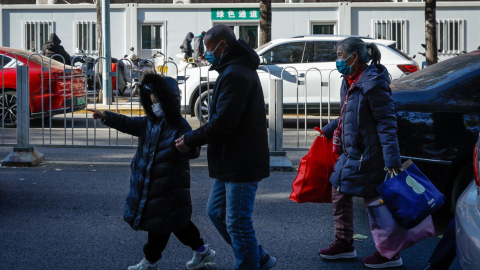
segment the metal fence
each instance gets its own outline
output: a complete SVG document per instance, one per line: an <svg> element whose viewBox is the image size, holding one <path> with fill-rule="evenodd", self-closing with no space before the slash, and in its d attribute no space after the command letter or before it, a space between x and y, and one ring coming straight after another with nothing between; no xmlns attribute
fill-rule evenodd
<svg viewBox="0 0 480 270"><path fill-rule="evenodd" d="M2 88L0 101L1 113L0 146L57 147L135 148L137 143L136 138L105 126L99 120L95 120L87 109L112 111L134 117L140 117L144 114L138 97L133 94L142 76L144 66L152 65L155 73L155 65L149 60L140 62L138 68L134 68L134 63L127 59L122 59L124 65L117 65L116 71L104 75L109 77L115 89L113 95L115 102L104 105L99 102L100 95L98 91L99 61L107 59L100 58L91 63L84 57L78 56L72 59L72 63L79 61L83 63L80 69L65 65L65 59L60 55L53 55L62 59L62 63L44 57L37 53L26 55L19 53L8 53L1 56ZM308 69L303 78L293 66L286 67L281 72L280 77L273 76L268 66L259 66L259 72L265 72L269 79L267 85L263 85L264 91L270 95L268 104L270 148L274 151L307 150L316 134L308 124L318 120L318 126L322 127L324 123L331 121L331 90L332 70ZM283 98L285 81L284 73L293 69L296 89L296 107L294 116L284 117ZM200 105L197 112L202 120L202 114L209 115L210 91L211 78L209 70L205 76L199 67L198 82L199 99L207 90L207 101ZM159 72L166 75L165 66L170 65L176 67L172 77L185 82L188 78L187 73L188 67L198 67L197 63L189 63L183 72L183 76L179 75L178 68L174 62L165 61ZM184 100L183 109L187 119L187 83L179 86ZM307 75L311 73L319 73L321 84L312 86ZM121 75L129 86L122 96L119 91ZM313 102L308 97L314 92L319 93L320 100ZM296 127L284 128L284 121L295 121ZM303 85L303 100L299 97ZM316 109L309 109L311 105ZM326 78L327 82L322 81Z"/></svg>

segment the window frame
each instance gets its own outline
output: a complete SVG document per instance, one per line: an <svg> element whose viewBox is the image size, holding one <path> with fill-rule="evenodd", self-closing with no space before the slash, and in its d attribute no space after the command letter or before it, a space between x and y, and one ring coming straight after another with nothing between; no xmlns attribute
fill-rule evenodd
<svg viewBox="0 0 480 270"><path fill-rule="evenodd" d="M74 21L74 52L79 53L80 49L79 46L79 42L82 42L79 40L78 25L82 25L83 28L85 25L88 26L87 35L87 49L83 49L84 53L88 55L98 55L98 45L97 40L95 40L95 46L92 50L92 42L91 38L93 33L95 34L95 39L98 39L97 38L97 22L95 21L85 21L81 20L83 21ZM92 29L94 23L95 27L95 30Z"/></svg>
<svg viewBox="0 0 480 270"><path fill-rule="evenodd" d="M306 56L306 61L303 61L303 63L334 63L337 58L337 54L335 50L334 57L335 55L334 60L330 61L312 61L314 60L315 52L315 43L333 43L337 45L338 41L332 40L309 40L311 41L307 41L306 50L305 48L304 59Z"/></svg>
<svg viewBox="0 0 480 270"><path fill-rule="evenodd" d="M256 26L257 28L257 43L258 47L253 50L255 50L260 47L260 21L258 20L216 20L211 22L211 27L213 27L217 25L225 25L233 28L234 33L237 38L240 37L240 27L243 26Z"/></svg>
<svg viewBox="0 0 480 270"><path fill-rule="evenodd" d="M155 51L159 51L165 54L166 52L166 23L162 21L163 22L143 22L139 24L139 30L140 36L139 43L139 52L148 50ZM161 26L160 31L160 44L161 48L160 49L152 48L143 48L143 29L142 31L143 26L151 26L149 27L156 26Z"/></svg>
<svg viewBox="0 0 480 270"><path fill-rule="evenodd" d="M443 48L442 52L437 53L440 55L451 55L458 54L465 50L465 19L436 19L437 41L437 49ZM453 44L453 48L450 48L450 42L451 44L450 37L451 39L450 32L450 23L454 24L454 30L458 31L458 50L455 50L455 44ZM443 29L443 40L440 40L440 31L442 22L444 24ZM458 27L455 26L455 23L458 23ZM455 43L455 40L452 41Z"/></svg>
<svg viewBox="0 0 480 270"><path fill-rule="evenodd" d="M392 40L396 42L397 49L401 51L406 54L408 54L408 20L404 19L373 19L372 22L371 36L375 39L386 40ZM401 23L401 34L396 33L396 37L392 39L393 26L392 28L393 23ZM385 32L386 38L378 38L377 33L377 27L378 23L382 23L381 33L385 28ZM397 41L398 37L401 37L401 41L400 45L401 47L399 49L399 42ZM383 23L387 24L383 29Z"/></svg>
<svg viewBox="0 0 480 270"><path fill-rule="evenodd" d="M35 44L35 52L41 52L42 49L45 42L47 42L51 33L55 33L55 22L52 20L26 20L21 22L22 44L22 49L30 52L32 48L27 46L28 41L27 32L27 25L31 26L30 27L30 32L33 28L35 32L34 42ZM43 43L40 39L40 30L41 25L47 25L47 28L42 28L48 30L48 31ZM30 33L30 38L32 35Z"/></svg>
<svg viewBox="0 0 480 270"><path fill-rule="evenodd" d="M310 20L309 23L309 33L310 35L314 35L313 32L313 27L316 25L331 25L333 24L334 29L333 33L334 31L333 35L337 35L338 34L337 31L338 31L337 22L336 20Z"/></svg>

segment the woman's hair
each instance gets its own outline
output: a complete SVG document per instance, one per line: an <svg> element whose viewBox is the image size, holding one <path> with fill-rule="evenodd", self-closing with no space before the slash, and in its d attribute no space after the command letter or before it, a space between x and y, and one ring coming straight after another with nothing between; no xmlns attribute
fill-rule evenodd
<svg viewBox="0 0 480 270"><path fill-rule="evenodd" d="M338 42L337 46L343 50L346 55L351 55L355 52L357 53L362 64L367 64L372 60L372 64L376 64L380 63L381 58L381 54L377 46L373 43L366 44L363 40L357 37L349 37L349 38L342 40Z"/></svg>

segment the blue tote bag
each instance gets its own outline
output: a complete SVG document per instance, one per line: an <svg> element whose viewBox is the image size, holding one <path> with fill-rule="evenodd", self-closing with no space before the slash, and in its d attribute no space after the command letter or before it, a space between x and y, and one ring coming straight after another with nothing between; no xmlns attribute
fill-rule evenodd
<svg viewBox="0 0 480 270"><path fill-rule="evenodd" d="M402 172L381 184L377 189L382 199L396 221L407 229L411 229L421 223L421 222L444 204L445 198L431 182L415 165L410 159L403 166ZM387 179L389 174L387 172Z"/></svg>

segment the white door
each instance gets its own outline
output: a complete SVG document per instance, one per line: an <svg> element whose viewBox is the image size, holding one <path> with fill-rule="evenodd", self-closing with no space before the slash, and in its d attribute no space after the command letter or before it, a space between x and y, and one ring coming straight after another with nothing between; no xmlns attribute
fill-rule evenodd
<svg viewBox="0 0 480 270"><path fill-rule="evenodd" d="M158 51L164 52L164 42L163 38L164 28L162 24L143 24L139 27L141 27L141 41L139 53L139 57L143 59L152 59L154 54Z"/></svg>
<svg viewBox="0 0 480 270"><path fill-rule="evenodd" d="M259 40L259 23L243 22L227 23L229 22L226 23L216 23L213 25L217 25L221 24L229 26L234 32L236 37L238 38L242 38L250 47L254 49L258 48Z"/></svg>

